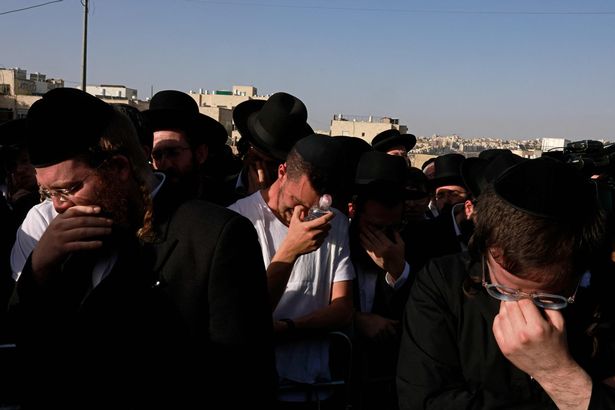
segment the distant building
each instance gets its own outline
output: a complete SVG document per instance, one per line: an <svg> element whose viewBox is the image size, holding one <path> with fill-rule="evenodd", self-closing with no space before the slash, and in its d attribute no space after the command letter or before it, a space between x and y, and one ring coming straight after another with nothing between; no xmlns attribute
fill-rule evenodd
<svg viewBox="0 0 615 410"><path fill-rule="evenodd" d="M86 85L86 92L99 98L107 100L119 99L124 100L137 100L138 98L136 89L129 88L123 85Z"/></svg>
<svg viewBox="0 0 615 410"><path fill-rule="evenodd" d="M41 95L52 89L64 86L64 81L60 79L47 79L45 74L37 73L31 73L29 79L27 76L27 71L19 68L0 68L0 122L24 117L32 103L39 99Z"/></svg>
<svg viewBox="0 0 615 410"><path fill-rule="evenodd" d="M253 86L246 86L234 85L231 90L206 90L200 89L196 92L191 90L189 94L199 105L200 112L213 118L220 122L226 128L228 133L231 137L232 143L236 142L241 137L232 122L232 111L236 106L245 101L253 99L264 100L268 99L269 95L261 96L257 95L257 88Z"/></svg>
<svg viewBox="0 0 615 410"><path fill-rule="evenodd" d="M360 137L370 143L375 136L381 132L391 129L398 129L403 134L408 132L407 126L398 124L400 120L388 117L375 118L372 116L363 117L353 116L345 116L341 114L336 114L331 121L330 135L335 136L349 136Z"/></svg>
<svg viewBox="0 0 615 410"><path fill-rule="evenodd" d="M571 141L563 138L541 138L541 152L556 151L563 151L564 147Z"/></svg>
<svg viewBox="0 0 615 410"><path fill-rule="evenodd" d="M37 73L31 73L28 79L26 69L14 68L7 69L5 68L0 68L0 95L7 95L11 96L22 95L42 95L51 89L64 86L64 81L56 79L47 79L45 74Z"/></svg>

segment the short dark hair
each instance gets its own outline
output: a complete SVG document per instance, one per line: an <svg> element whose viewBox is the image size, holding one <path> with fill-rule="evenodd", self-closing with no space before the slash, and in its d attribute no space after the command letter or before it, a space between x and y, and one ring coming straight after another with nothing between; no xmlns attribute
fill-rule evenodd
<svg viewBox="0 0 615 410"><path fill-rule="evenodd" d="M311 185L318 195L322 195L325 193L336 193L336 186L335 182L338 175L332 175L328 171L315 166L309 162L305 160L297 150L294 147L289 153L286 160L286 173L288 178L292 180L298 180L302 175L306 175Z"/></svg>
<svg viewBox="0 0 615 410"><path fill-rule="evenodd" d="M539 279L550 285L563 284L577 279L599 259L600 253L606 251L606 214L596 206L588 215L570 215L570 220L565 223L553 219L533 215L513 207L498 196L490 185L481 195L481 200L477 203L476 224L470 247L475 256L485 255L490 248L498 248L502 253L502 266L508 271L516 276L535 281ZM540 276L534 274L538 268L541 272Z"/></svg>

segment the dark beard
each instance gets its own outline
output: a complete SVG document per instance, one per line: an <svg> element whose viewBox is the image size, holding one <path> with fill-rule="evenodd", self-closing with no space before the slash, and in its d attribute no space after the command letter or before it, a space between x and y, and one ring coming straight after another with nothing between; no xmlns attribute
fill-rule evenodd
<svg viewBox="0 0 615 410"><path fill-rule="evenodd" d="M109 218L113 220L113 228L112 237L118 235L133 235L140 228L143 223L142 212L138 211L139 207L135 203L134 198L125 185L113 183L112 179L105 178L105 182L102 187L96 194L94 201L95 204L101 207L101 215Z"/></svg>
<svg viewBox="0 0 615 410"><path fill-rule="evenodd" d="M166 175L166 180L169 184L174 186L177 191L181 193L182 197L186 199L190 199L198 197L200 192L200 179L198 171L193 169L194 170L186 174L179 174L173 169L169 169L162 172Z"/></svg>

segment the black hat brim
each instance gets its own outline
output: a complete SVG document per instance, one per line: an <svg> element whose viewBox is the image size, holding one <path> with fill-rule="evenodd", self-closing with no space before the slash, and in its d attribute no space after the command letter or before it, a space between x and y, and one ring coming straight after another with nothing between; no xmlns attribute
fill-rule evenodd
<svg viewBox="0 0 615 410"><path fill-rule="evenodd" d="M261 137L261 133L266 139L274 140L273 136L269 136L266 130L262 126L259 130L255 129L258 127L258 122L256 121L258 112L255 112L248 116L247 125L249 138L249 142L256 146L260 150L276 159L280 161L285 161L289 151L292 147L292 145L282 148L277 147L270 144ZM306 136L314 134L313 128L306 123L303 130L300 134ZM292 139L289 139L289 143L294 145Z"/></svg>
<svg viewBox="0 0 615 410"><path fill-rule="evenodd" d="M202 113L195 115L184 111L167 109L151 109L143 112L148 125L153 132L163 129L178 129L193 133L196 137L196 141L199 143L207 144L210 149L215 150L224 146L228 140L228 135L224 126L214 119Z"/></svg>

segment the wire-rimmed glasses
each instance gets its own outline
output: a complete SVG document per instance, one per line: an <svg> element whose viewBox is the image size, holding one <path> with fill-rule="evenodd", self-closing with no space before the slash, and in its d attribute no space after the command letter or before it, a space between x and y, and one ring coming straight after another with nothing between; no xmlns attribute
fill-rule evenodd
<svg viewBox="0 0 615 410"><path fill-rule="evenodd" d="M87 179L95 173L106 161L105 160L95 168L88 173L85 177L71 186L67 188L58 188L52 189L41 187L39 187L39 193L42 201L48 199L57 198L59 202L63 203L69 201L72 196L81 189L82 189Z"/></svg>
<svg viewBox="0 0 615 410"><path fill-rule="evenodd" d="M486 277L485 260L483 255L482 266L482 285L490 296L501 301L518 301L522 299L529 299L537 306L544 309L559 310L563 309L570 304L574 303L576 294L578 289L578 284L572 296L568 297L544 292L534 292L528 293L518 289L511 288L506 286L487 282Z"/></svg>

